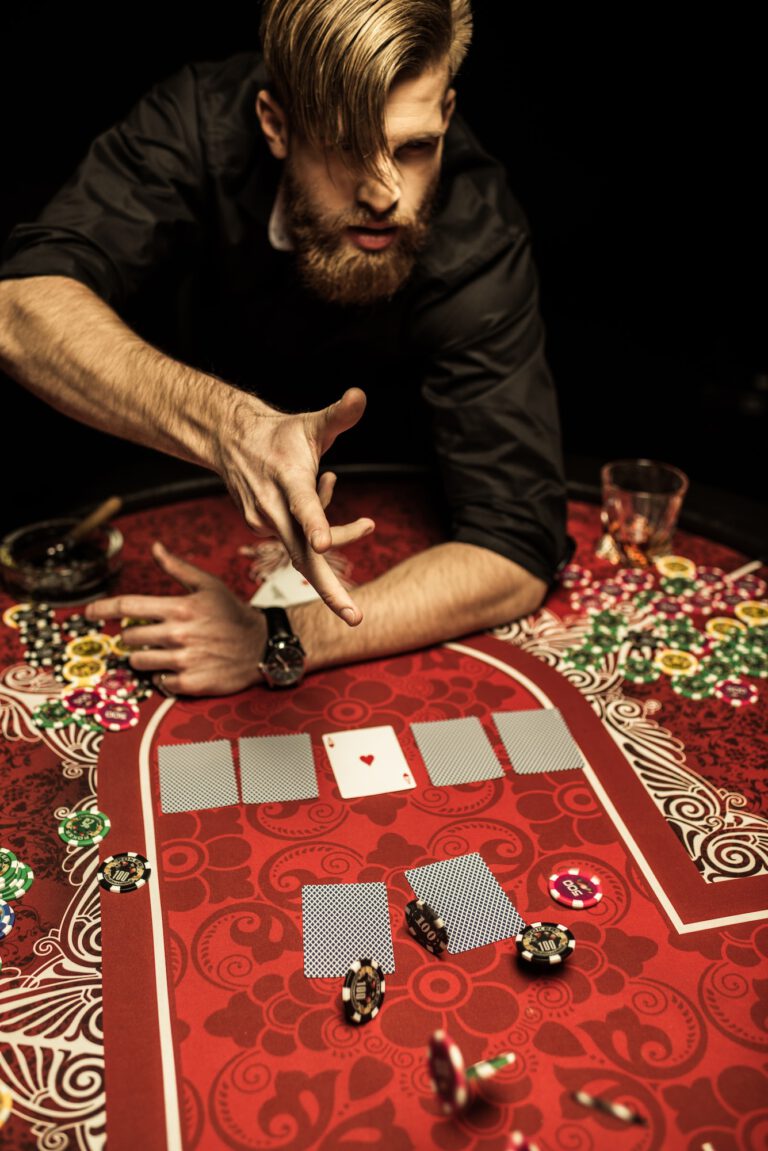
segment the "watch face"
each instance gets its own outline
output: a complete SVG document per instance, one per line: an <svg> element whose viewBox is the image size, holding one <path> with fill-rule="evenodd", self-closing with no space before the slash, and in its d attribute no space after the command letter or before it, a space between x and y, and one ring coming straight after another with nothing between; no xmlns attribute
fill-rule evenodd
<svg viewBox="0 0 768 1151"><path fill-rule="evenodd" d="M278 640L271 644L264 661L263 667L264 673L270 684L274 686L291 686L300 680L303 674L305 659L303 651L292 643Z"/></svg>

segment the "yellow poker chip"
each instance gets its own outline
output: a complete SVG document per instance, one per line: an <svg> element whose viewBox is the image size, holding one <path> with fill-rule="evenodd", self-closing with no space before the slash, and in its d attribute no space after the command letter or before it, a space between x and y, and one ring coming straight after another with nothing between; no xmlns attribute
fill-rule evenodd
<svg viewBox="0 0 768 1151"><path fill-rule="evenodd" d="M110 638L102 634L95 634L75 638L67 643L65 653L68 658L75 659L99 659L108 654L111 649Z"/></svg>
<svg viewBox="0 0 768 1151"><path fill-rule="evenodd" d="M659 556L654 562L657 570L660 574L666 577L682 577L691 579L695 578L697 570L695 563L686 557L673 555Z"/></svg>
<svg viewBox="0 0 768 1151"><path fill-rule="evenodd" d="M716 616L707 620L705 624L705 629L706 633L718 639L725 639L734 632L747 632L746 624L732 617Z"/></svg>
<svg viewBox="0 0 768 1151"><path fill-rule="evenodd" d="M750 627L760 627L768 625L768 601L746 600L735 606L734 612L739 621Z"/></svg>
<svg viewBox="0 0 768 1151"><path fill-rule="evenodd" d="M78 658L69 660L62 668L61 675L68 682L82 686L89 685L106 673L107 667L106 663L102 658Z"/></svg>
<svg viewBox="0 0 768 1151"><path fill-rule="evenodd" d="M2 620L5 625L19 631L18 614L22 612L31 612L34 606L30 603L18 603L7 608L3 611Z"/></svg>
<svg viewBox="0 0 768 1151"><path fill-rule="evenodd" d="M153 619L134 617L123 617L121 620L121 630L123 630L134 627L148 626L158 622L157 620Z"/></svg>
<svg viewBox="0 0 768 1151"><path fill-rule="evenodd" d="M700 663L696 656L689 652L675 649L665 649L657 654L654 661L661 671L670 676L685 675L694 675L700 669Z"/></svg>
<svg viewBox="0 0 768 1151"><path fill-rule="evenodd" d="M128 659L136 649L126 643L121 635L117 635L110 638L110 645L112 653L120 659Z"/></svg>

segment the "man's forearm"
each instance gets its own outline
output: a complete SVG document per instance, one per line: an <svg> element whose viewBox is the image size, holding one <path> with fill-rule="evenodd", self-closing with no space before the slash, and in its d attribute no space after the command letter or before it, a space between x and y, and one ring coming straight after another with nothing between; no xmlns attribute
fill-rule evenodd
<svg viewBox="0 0 768 1151"><path fill-rule="evenodd" d="M204 466L217 467L212 450L225 406L237 403L237 389L169 358L143 341L90 288L65 277L38 277L0 282L0 368L57 409L91 426Z"/></svg>
<svg viewBox="0 0 768 1151"><path fill-rule="evenodd" d="M546 584L503 556L478 546L454 542L438 545L408 559L374 581L355 590L356 601L363 610L364 620L354 631L347 628L325 610L321 603L313 602L289 608L290 619L305 648L310 670L419 648L498 625L532 612L543 602Z"/></svg>

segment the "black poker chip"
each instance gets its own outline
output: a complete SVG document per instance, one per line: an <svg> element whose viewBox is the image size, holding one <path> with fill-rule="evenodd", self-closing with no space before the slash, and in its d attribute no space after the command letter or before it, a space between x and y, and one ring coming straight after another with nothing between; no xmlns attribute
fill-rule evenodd
<svg viewBox="0 0 768 1151"><path fill-rule="evenodd" d="M45 667L52 667L61 663L62 655L62 649L60 644L53 643L43 645L34 647L28 647L25 652L25 660L31 666L36 668Z"/></svg>
<svg viewBox="0 0 768 1151"><path fill-rule="evenodd" d="M447 950L449 940L444 920L438 916L424 900L416 899L411 901L406 905L405 916L408 931L426 950L433 954L441 954Z"/></svg>
<svg viewBox="0 0 768 1151"><path fill-rule="evenodd" d="M366 1024L376 1017L382 1006L385 994L385 981L383 969L375 959L369 957L354 961L348 969L342 990L342 999L346 1020L356 1025Z"/></svg>
<svg viewBox="0 0 768 1151"><path fill-rule="evenodd" d="M147 859L141 854L129 851L115 854L104 859L97 874L100 885L107 891L121 894L135 891L146 884L151 875L151 867Z"/></svg>
<svg viewBox="0 0 768 1151"><path fill-rule="evenodd" d="M552 965L561 963L571 955L575 947L576 941L572 932L562 924L536 922L525 927L516 937L516 945L520 959L535 965Z"/></svg>

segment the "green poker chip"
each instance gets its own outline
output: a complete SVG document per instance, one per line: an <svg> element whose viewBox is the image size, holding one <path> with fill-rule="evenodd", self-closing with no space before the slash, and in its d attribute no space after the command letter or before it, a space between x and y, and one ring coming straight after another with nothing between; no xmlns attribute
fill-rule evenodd
<svg viewBox="0 0 768 1151"><path fill-rule="evenodd" d="M742 674L752 677L759 678L768 678L768 654L758 651L753 652L746 652L741 657L741 666Z"/></svg>
<svg viewBox="0 0 768 1151"><path fill-rule="evenodd" d="M654 661L642 658L643 659L631 659L625 662L621 670L624 679L634 684L649 683L654 682L660 678L661 671Z"/></svg>
<svg viewBox="0 0 768 1151"><path fill-rule="evenodd" d="M31 888L34 880L34 874L31 868L25 863L19 861L19 869L12 888L7 887L3 890L2 897L5 901L9 901L19 898Z"/></svg>
<svg viewBox="0 0 768 1151"><path fill-rule="evenodd" d="M61 821L58 828L58 834L65 843L77 846L92 846L103 841L110 831L111 823L108 816L98 811L80 811L72 814Z"/></svg>
<svg viewBox="0 0 768 1151"><path fill-rule="evenodd" d="M699 675L695 676L677 676L672 678L672 690L681 697L693 700L702 700L714 696L715 683Z"/></svg>
<svg viewBox="0 0 768 1151"><path fill-rule="evenodd" d="M18 859L14 852L7 848L0 848L0 883L3 882L18 869Z"/></svg>
<svg viewBox="0 0 768 1151"><path fill-rule="evenodd" d="M660 582L660 586L666 596L688 596L693 594L697 590L695 580L682 576L675 576L673 577L663 577Z"/></svg>
<svg viewBox="0 0 768 1151"><path fill-rule="evenodd" d="M74 717L59 699L47 701L36 708L32 714L33 723L40 728L56 730L63 729L73 722Z"/></svg>
<svg viewBox="0 0 768 1151"><path fill-rule="evenodd" d="M592 670L595 665L595 660L593 655L584 648L567 649L563 654L563 666L565 669L586 670Z"/></svg>

